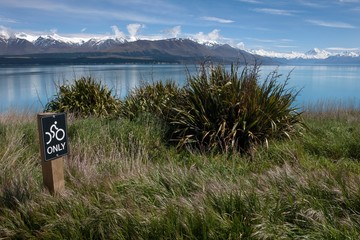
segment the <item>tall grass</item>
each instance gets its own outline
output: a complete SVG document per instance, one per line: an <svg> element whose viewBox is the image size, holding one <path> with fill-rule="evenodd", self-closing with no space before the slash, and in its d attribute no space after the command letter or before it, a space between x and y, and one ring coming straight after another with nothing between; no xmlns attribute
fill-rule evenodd
<svg viewBox="0 0 360 240"><path fill-rule="evenodd" d="M39 153L35 146L37 141L35 117L0 116L0 180L0 238L9 239L360 239L360 166L356 158L351 157L341 149L324 149L319 152L312 151L319 145L331 144L335 137L319 138L323 134L330 135L334 128L347 129L349 121L347 114L341 120L304 118L308 128L303 137L297 136L290 142L279 140L272 141L265 152L261 147L252 158L237 153L217 154L204 154L179 151L163 144L164 130L160 122L148 116L132 120L113 120L93 118L69 120L69 133L71 152L65 162L65 191L59 196L52 196L42 185ZM347 134L338 134L339 142L349 140ZM359 125L353 123L353 132L359 132ZM339 157L334 161L333 155L335 150Z"/></svg>
<svg viewBox="0 0 360 240"><path fill-rule="evenodd" d="M347 120L351 119L356 120L358 117L360 106L359 107L360 102L353 100L344 101L338 100L339 101L331 100L320 100L314 103L304 104L302 107L304 113L307 117L321 119L319 118L330 119L328 118L344 120L345 116Z"/></svg>

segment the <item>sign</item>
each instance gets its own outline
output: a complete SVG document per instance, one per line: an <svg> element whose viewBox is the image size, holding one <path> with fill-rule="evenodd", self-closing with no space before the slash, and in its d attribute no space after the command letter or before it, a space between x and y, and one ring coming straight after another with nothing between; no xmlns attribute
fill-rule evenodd
<svg viewBox="0 0 360 240"><path fill-rule="evenodd" d="M41 135L43 144L43 150L44 161L49 161L60 157L68 154L67 128L66 115L65 113L59 113L57 114L45 115L41 116L40 122L41 128Z"/></svg>

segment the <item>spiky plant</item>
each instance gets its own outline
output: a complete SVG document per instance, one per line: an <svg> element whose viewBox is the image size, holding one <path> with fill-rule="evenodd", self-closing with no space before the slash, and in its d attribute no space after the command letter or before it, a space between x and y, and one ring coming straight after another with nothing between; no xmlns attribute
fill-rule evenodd
<svg viewBox="0 0 360 240"><path fill-rule="evenodd" d="M237 67L232 66L230 72L220 65L208 68L203 65L198 75L188 77L188 85L185 89L185 100L179 102L173 109L175 114L171 116L170 122L173 133L172 140L176 142L178 147L184 147L188 146L206 151L211 150L229 151L233 150L243 152L258 144L267 143L269 139L274 138L290 137L296 130L296 126L300 121L300 115L292 105L297 94L286 88L288 79L283 84L277 81L280 75L275 71L267 77L264 83L260 84L258 80L259 76L259 66L254 66L253 68L245 67L239 76Z"/></svg>
<svg viewBox="0 0 360 240"><path fill-rule="evenodd" d="M182 98L183 94L183 90L177 86L175 82L170 80L164 81L166 82L159 81L145 84L139 87L134 89L125 99L122 106L121 113L125 116L131 119L140 115L144 113L150 113L164 120L166 120L171 113L170 112L173 106L176 106L176 103Z"/></svg>
<svg viewBox="0 0 360 240"><path fill-rule="evenodd" d="M105 86L100 82L97 82L93 77L89 76L90 77L81 77L80 79L76 79L73 84L65 84L60 86L56 95L54 99L49 102L45 107L45 111L64 112L74 113L75 115L85 117L94 115L95 116L107 116L119 110L120 101L116 99L112 93L112 91Z"/></svg>

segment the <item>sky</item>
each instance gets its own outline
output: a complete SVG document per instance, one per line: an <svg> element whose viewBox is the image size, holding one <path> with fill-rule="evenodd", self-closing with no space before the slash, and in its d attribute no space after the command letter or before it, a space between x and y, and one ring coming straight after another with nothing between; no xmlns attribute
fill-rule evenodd
<svg viewBox="0 0 360 240"><path fill-rule="evenodd" d="M215 41L219 43L226 43L244 49L263 49L268 51L285 52L305 52L311 49L316 48L333 51L360 51L360 0L215 0L87 0L0 0L0 32L22 32L39 35L54 34L70 37L108 36L125 37L132 40L139 39L191 38L203 41Z"/></svg>

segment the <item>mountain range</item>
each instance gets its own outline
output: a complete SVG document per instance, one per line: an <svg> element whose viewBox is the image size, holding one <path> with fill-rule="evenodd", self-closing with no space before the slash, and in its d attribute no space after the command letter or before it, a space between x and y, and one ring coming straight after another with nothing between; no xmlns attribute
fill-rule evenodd
<svg viewBox="0 0 360 240"><path fill-rule="evenodd" d="M64 64L68 63L75 64L100 63L198 63L210 60L214 62L229 63L237 62L242 64L247 63L251 64L255 62L263 64L273 64L277 65L286 64L360 64L360 52L348 52L335 53L318 49L314 49L305 53L299 53L295 52L283 54L261 50L251 50L247 51L235 48L227 44L221 44L214 42L198 42L192 39L178 39L178 38L154 40L131 40L115 36L92 38L75 38L63 37L56 34L43 36L34 36L23 33L11 35L0 34L0 64Z"/></svg>
<svg viewBox="0 0 360 240"><path fill-rule="evenodd" d="M280 64L294 65L317 64L328 64L326 65L333 64L360 64L360 51L347 51L349 50L341 51L332 51L334 52L319 49L315 48L304 53L295 52L285 53L279 53L271 51L257 50L251 50L250 53L261 56L270 58L279 63Z"/></svg>

